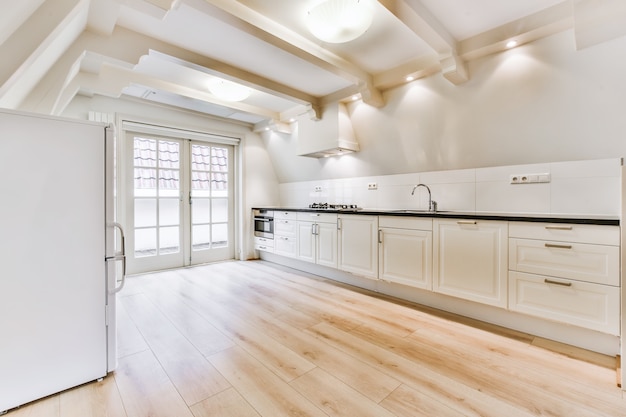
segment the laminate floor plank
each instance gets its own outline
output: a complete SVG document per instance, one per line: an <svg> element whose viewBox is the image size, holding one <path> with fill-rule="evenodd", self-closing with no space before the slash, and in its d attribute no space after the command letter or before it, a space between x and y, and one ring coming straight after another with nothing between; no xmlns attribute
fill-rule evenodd
<svg viewBox="0 0 626 417"><path fill-rule="evenodd" d="M224 301L215 297L211 297L201 285L188 285L179 287L180 294L184 296L186 301L203 317L223 334L230 338L233 342L261 361L287 382L315 368L312 363L249 324L245 319L239 318L240 312L235 310ZM210 298L211 302L207 302Z"/></svg>
<svg viewBox="0 0 626 417"><path fill-rule="evenodd" d="M126 417L126 412L124 408L114 375L109 375L101 381L83 385L74 389L65 391L60 394L60 417Z"/></svg>
<svg viewBox="0 0 626 417"><path fill-rule="evenodd" d="M325 412L328 416L337 417L395 417L392 413L380 406L375 402L364 396L342 382L327 372L319 368L317 368L291 382L290 385L294 387Z"/></svg>
<svg viewBox="0 0 626 417"><path fill-rule="evenodd" d="M205 400L190 407L195 417L261 417L247 401L233 388L228 389Z"/></svg>
<svg viewBox="0 0 626 417"><path fill-rule="evenodd" d="M254 325L273 338L307 359L318 367L325 370L344 383L376 403L381 401L400 385L399 381L359 360L328 344L308 333L291 326L261 312L257 312L251 319Z"/></svg>
<svg viewBox="0 0 626 417"><path fill-rule="evenodd" d="M128 417L192 417L192 413L172 382L151 351L146 351L121 358L119 362L119 366L115 374L121 397Z"/></svg>
<svg viewBox="0 0 626 417"><path fill-rule="evenodd" d="M223 377L206 359L173 325L143 293L123 298L123 303L132 319L137 325L157 359L182 397L188 405L192 405L226 389L231 387Z"/></svg>
<svg viewBox="0 0 626 417"><path fill-rule="evenodd" d="M517 408L540 415L595 417L606 414L599 409L589 410L584 403L573 404L570 398L556 395L556 390L546 391L549 387L543 375L533 372L531 368L527 368L525 373L516 372L518 367L507 358L500 360L495 353L483 354L484 351L490 352L487 345L476 345L477 350L455 349L455 340L449 339L444 343L437 344L435 338L419 341L414 338L399 338L391 333L385 334L379 329L375 330L360 328L350 332L357 337L396 354L414 363L418 363L434 371L443 373L471 388L483 392L489 392Z"/></svg>
<svg viewBox="0 0 626 417"><path fill-rule="evenodd" d="M457 411L465 416L485 417L516 416L528 417L534 414L522 409L517 408L498 398L489 394L470 387L442 373L437 372L422 364L413 362L398 355L393 351L385 349L326 323L320 323L310 329L311 333L319 337L326 342L356 357L418 391L423 393L430 398Z"/></svg>
<svg viewBox="0 0 626 417"><path fill-rule="evenodd" d="M264 417L294 416L327 417L327 415L318 408L314 404L257 360L238 346L212 355L209 359L214 366L218 369L257 412Z"/></svg>
<svg viewBox="0 0 626 417"><path fill-rule="evenodd" d="M379 404L398 417L463 417L463 414L441 403L436 401L419 391L402 384Z"/></svg>

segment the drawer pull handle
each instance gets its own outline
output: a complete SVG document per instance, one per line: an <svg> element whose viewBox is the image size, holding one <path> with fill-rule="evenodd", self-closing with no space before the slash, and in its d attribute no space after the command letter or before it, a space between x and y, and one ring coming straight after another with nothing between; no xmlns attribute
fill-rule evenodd
<svg viewBox="0 0 626 417"><path fill-rule="evenodd" d="M477 223L477 221L457 221L457 224L462 225L476 225Z"/></svg>
<svg viewBox="0 0 626 417"><path fill-rule="evenodd" d="M544 281L547 284L554 284L562 286L571 287L573 283L569 282L562 282L551 280L546 278Z"/></svg>
<svg viewBox="0 0 626 417"><path fill-rule="evenodd" d="M572 249L572 245L563 245L555 244L545 243L545 247L548 248L568 249Z"/></svg>
<svg viewBox="0 0 626 417"><path fill-rule="evenodd" d="M571 226L545 226L545 229L550 230L562 230L569 231L573 230L573 227Z"/></svg>

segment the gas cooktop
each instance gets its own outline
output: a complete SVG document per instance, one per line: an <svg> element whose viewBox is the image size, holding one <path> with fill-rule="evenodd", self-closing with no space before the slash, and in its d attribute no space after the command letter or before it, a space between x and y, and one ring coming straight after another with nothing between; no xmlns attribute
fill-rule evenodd
<svg viewBox="0 0 626 417"><path fill-rule="evenodd" d="M361 209L356 205L350 204L349 205L345 204L340 204L318 203L314 203L309 205L309 208L319 210L350 210L352 211Z"/></svg>

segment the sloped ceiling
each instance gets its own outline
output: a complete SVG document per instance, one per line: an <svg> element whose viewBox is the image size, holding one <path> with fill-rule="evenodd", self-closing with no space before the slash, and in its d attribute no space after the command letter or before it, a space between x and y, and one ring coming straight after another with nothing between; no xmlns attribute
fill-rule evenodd
<svg viewBox="0 0 626 417"><path fill-rule="evenodd" d="M0 19L0 51L3 61L0 71L0 107L33 111L49 114L60 114L76 95L131 96L260 126L288 124L293 117L308 113L314 118L319 116L324 105L357 97L374 106L384 106L383 91L407 82L406 76L418 78L441 72L453 85L468 81L467 62L505 49L509 39L522 44L572 28L577 48L583 48L626 34L626 2L618 0L371 0L376 11L373 24L363 36L345 44L327 44L316 39L305 29L306 12L322 0L21 0L4 9ZM206 87L212 76L239 82L253 89L251 96L242 102L226 102L212 95Z"/></svg>

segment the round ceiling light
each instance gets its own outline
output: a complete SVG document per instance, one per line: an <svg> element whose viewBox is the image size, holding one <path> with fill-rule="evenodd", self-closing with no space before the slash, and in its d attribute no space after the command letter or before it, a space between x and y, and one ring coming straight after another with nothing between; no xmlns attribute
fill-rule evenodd
<svg viewBox="0 0 626 417"><path fill-rule="evenodd" d="M355 39L362 35L370 26L373 20L374 10L370 0L326 0L312 8L308 13L306 21L308 28L314 36L323 41L330 43L344 43Z"/></svg>
<svg viewBox="0 0 626 417"><path fill-rule="evenodd" d="M230 81L218 78L212 78L209 82L209 91L218 98L228 101L241 101L249 97L252 91L250 88Z"/></svg>

